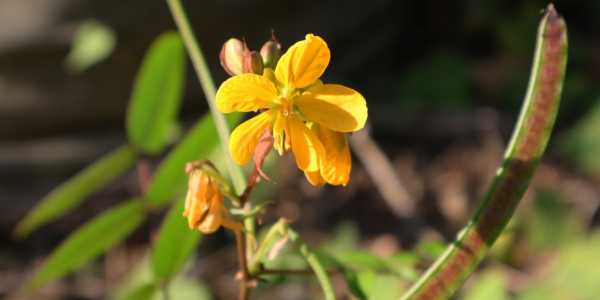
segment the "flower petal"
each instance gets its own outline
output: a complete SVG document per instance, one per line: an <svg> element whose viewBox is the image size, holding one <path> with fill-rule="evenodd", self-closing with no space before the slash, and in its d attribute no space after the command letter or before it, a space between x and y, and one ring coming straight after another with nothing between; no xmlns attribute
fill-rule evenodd
<svg viewBox="0 0 600 300"><path fill-rule="evenodd" d="M242 165L248 162L252 156L263 132L265 128L269 128L272 122L272 115L271 111L266 111L244 122L234 129L230 138L229 148L231 156L236 163Z"/></svg>
<svg viewBox="0 0 600 300"><path fill-rule="evenodd" d="M302 170L311 172L319 170L319 160L324 154L324 149L316 134L312 131L302 122L294 118L288 118L288 129L285 133L289 133L291 141L291 147L298 167Z"/></svg>
<svg viewBox="0 0 600 300"><path fill-rule="evenodd" d="M351 170L351 159L349 147L345 135L342 133L330 130L321 126L313 126L313 128L317 133L322 144L325 150L325 155L320 162L320 174L326 182L332 185L345 185L348 183Z"/></svg>
<svg viewBox="0 0 600 300"><path fill-rule="evenodd" d="M190 229L195 229L199 222L204 218L208 208L208 203L206 197L209 182L209 178L200 172L192 173L189 183L188 191L186 197L184 216L188 218L188 225Z"/></svg>
<svg viewBox="0 0 600 300"><path fill-rule="evenodd" d="M276 67L275 72L277 80L286 86L293 88L303 88L308 86L317 80L324 72L330 60L330 51L325 41L321 38L312 34L307 34L304 40L296 43L290 47L280 59Z"/></svg>
<svg viewBox="0 0 600 300"><path fill-rule="evenodd" d="M213 194L210 200L210 206L205 218L201 220L201 221L197 228L201 233L207 234L215 232L220 227L223 217L222 213L223 207L223 198L218 192Z"/></svg>
<svg viewBox="0 0 600 300"><path fill-rule="evenodd" d="M368 111L364 97L356 91L350 88L340 85L328 84L318 85L308 90L294 100L298 108L309 120L320 124L332 130L340 132L352 132L363 128L368 115Z"/></svg>
<svg viewBox="0 0 600 300"><path fill-rule="evenodd" d="M305 171L304 173L306 178L311 185L319 187L325 185L325 181L321 175L319 171L315 171L311 172Z"/></svg>
<svg viewBox="0 0 600 300"><path fill-rule="evenodd" d="M221 84L216 94L216 98L217 108L224 113L228 113L236 111L241 112L255 111L262 108L268 108L271 104L273 99L277 97L278 92L274 84L268 79L259 75L247 73L238 75L230 78Z"/></svg>

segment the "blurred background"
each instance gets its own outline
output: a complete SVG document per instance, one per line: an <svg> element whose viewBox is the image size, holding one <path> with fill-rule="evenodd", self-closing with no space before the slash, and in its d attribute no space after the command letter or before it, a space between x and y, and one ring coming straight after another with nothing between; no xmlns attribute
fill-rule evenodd
<svg viewBox="0 0 600 300"><path fill-rule="evenodd" d="M497 168L519 112L529 76L537 26L547 1L410 1L372 0L332 1L225 0L219 1L183 1L217 84L227 77L218 62L220 45L230 37L244 38L251 48L259 49L273 30L285 48L310 32L323 36L332 50L332 60L322 80L351 86L362 93L368 101L370 128L351 138L356 155L350 183L346 188L325 187L317 189L309 185L287 156L272 170L277 176L266 196L275 202L262 220L268 224L280 216L288 217L312 246L371 258L403 253L414 263L404 269L404 278L373 272L370 299L393 299L435 258L469 218ZM158 34L175 28L165 1L0 0L0 297L9 294L73 230L108 207L139 192L135 168L83 203L80 208L19 241L11 236L18 220L53 188L108 151L125 142L125 114L138 67L148 46ZM600 135L600 71L600 1L556 1L557 10L565 17L569 31L569 60L560 111L552 140L531 187L512 221L479 272L469 280L456 299L594 299L600 292L600 249L600 210ZM100 299L112 297L132 276L159 226L162 214L158 214L146 225L94 263L41 291L44 299ZM193 294L196 299L234 299L237 291L233 277L237 266L232 236L222 231L202 240L195 262L189 265L181 289ZM319 299L319 286L303 278L273 283L256 291L256 299ZM184 131L207 111L206 102L189 62L181 120ZM393 176L374 175L366 166L379 170L391 169ZM333 283L342 291L346 283L336 276ZM160 161L160 157L148 158L152 170Z"/></svg>

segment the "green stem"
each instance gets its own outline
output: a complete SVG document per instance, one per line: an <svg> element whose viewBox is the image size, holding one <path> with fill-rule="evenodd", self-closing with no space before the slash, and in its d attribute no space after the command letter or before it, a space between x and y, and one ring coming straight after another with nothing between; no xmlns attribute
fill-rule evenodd
<svg viewBox="0 0 600 300"><path fill-rule="evenodd" d="M540 24L534 60L528 90L519 119L506 152L503 163L476 213L457 238L428 270L401 299L408 300L421 299L426 300L450 298L481 262L509 221L528 186L547 145L554 123L560 100L567 59L567 38L566 25L553 6L549 5Z"/></svg>
<svg viewBox="0 0 600 300"><path fill-rule="evenodd" d="M271 227L260 244L260 245L254 255L250 261L248 268L249 274L253 275L260 271L260 264L262 260L267 254L273 244L277 238L280 238L285 235L288 228L288 224L285 219L281 219Z"/></svg>
<svg viewBox="0 0 600 300"><path fill-rule="evenodd" d="M326 300L334 300L336 299L333 287L327 271L323 266L316 255L310 250L308 246L299 236L299 234L289 227L287 231L290 239L295 244L298 249L300 253L306 260L314 272L320 284L324 294Z"/></svg>
<svg viewBox="0 0 600 300"><path fill-rule="evenodd" d="M223 115L217 110L215 97L216 93L216 89L200 47L196 40L184 10L181 4L180 0L167 0L170 9L176 24L189 54L194 68L197 74L199 81L204 93L219 135L221 143L224 153L229 153L228 147L230 131ZM234 163L229 155L226 155L226 161L228 170L233 182L234 187L238 195L242 193L246 185L242 170Z"/></svg>

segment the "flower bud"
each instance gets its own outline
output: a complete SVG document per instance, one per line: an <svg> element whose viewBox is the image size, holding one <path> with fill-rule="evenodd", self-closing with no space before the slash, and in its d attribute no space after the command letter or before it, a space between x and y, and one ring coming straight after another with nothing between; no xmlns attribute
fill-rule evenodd
<svg viewBox="0 0 600 300"><path fill-rule="evenodd" d="M188 220L188 225L190 229L195 229L206 234L215 232L220 226L224 226L234 230L241 230L241 224L231 219L224 205L224 199L218 182L210 174L201 167L197 167L192 164L187 164L186 169L189 176L188 189L185 201L185 208L183 214Z"/></svg>
<svg viewBox="0 0 600 300"><path fill-rule="evenodd" d="M224 43L219 56L221 64L224 69L228 74L232 76L244 73L243 72L244 64L244 54L247 50L245 43L238 39L234 38L231 38Z"/></svg>
<svg viewBox="0 0 600 300"><path fill-rule="evenodd" d="M274 69L276 66L278 61L281 56L282 52L281 45L274 36L270 40L264 43L260 51L260 55L261 55L264 67Z"/></svg>
<svg viewBox="0 0 600 300"><path fill-rule="evenodd" d="M261 56L258 52L254 51L247 51L244 53L243 66L243 72L246 73L262 74L263 72L263 62Z"/></svg>

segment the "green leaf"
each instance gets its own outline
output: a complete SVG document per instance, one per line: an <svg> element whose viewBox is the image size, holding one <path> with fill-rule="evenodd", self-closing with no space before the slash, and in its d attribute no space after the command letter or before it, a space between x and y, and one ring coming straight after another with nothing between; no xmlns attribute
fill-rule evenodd
<svg viewBox="0 0 600 300"><path fill-rule="evenodd" d="M185 198L183 198L174 203L168 213L160 229L158 237L155 242L152 251L151 258L152 268L155 276L160 282L170 279L176 275L190 256L200 240L201 235L198 231L189 229L186 218L182 217L182 213L184 208Z"/></svg>
<svg viewBox="0 0 600 300"><path fill-rule="evenodd" d="M353 295L362 300L372 299L383 300L394 300L399 298L406 285L397 276L385 274L380 274L370 271L365 272L353 273L346 273L345 277L348 283L350 290L353 294Z"/></svg>
<svg viewBox="0 0 600 300"><path fill-rule="evenodd" d="M77 30L73 42L72 47L66 58L65 63L67 70L74 72L80 72L98 63L110 55L115 47L116 41L115 32L109 27L95 20L89 20L82 23Z"/></svg>
<svg viewBox="0 0 600 300"><path fill-rule="evenodd" d="M505 274L500 271L492 270L486 272L480 276L476 282L472 286L465 294L461 299L468 300L506 300L510 299L508 295L507 288L507 284Z"/></svg>
<svg viewBox="0 0 600 300"><path fill-rule="evenodd" d="M522 300L534 300L587 299L597 299L600 292L600 286L597 279L600 278L600 231L596 231L566 244L565 244L556 251L558 254L553 260L546 264L548 270L544 270L543 276L536 277L527 287L517 299Z"/></svg>
<svg viewBox="0 0 600 300"><path fill-rule="evenodd" d="M153 299L157 289L155 285L156 284L145 284L140 286L139 286L134 289L122 299L126 300L149 300Z"/></svg>
<svg viewBox="0 0 600 300"><path fill-rule="evenodd" d="M41 226L58 218L69 212L89 196L101 189L132 166L135 163L137 156L131 147L123 146L108 154L53 190L34 207L17 226L14 234L19 237L24 237Z"/></svg>
<svg viewBox="0 0 600 300"><path fill-rule="evenodd" d="M96 217L78 229L67 238L50 256L32 278L23 285L22 291L26 292L40 288L49 282L60 278L78 269L117 243L125 238L141 224L145 216L145 212L142 202L138 199L133 199L116 206Z"/></svg>
<svg viewBox="0 0 600 300"><path fill-rule="evenodd" d="M185 71L185 58L183 45L177 33L170 32L160 35L154 42L144 58L142 65L138 73L128 109L127 124L127 131L130 142L146 153L155 154L163 150L170 141L170 133L175 125L183 94Z"/></svg>
<svg viewBox="0 0 600 300"><path fill-rule="evenodd" d="M553 251L559 246L563 244L568 244L583 235L583 226L564 200L560 198L560 195L554 192L546 190L540 190L535 193L536 197L533 203L533 210L529 211L524 221L526 226L524 232L527 237L527 242L530 243L536 253L539 253L545 250Z"/></svg>
<svg viewBox="0 0 600 300"><path fill-rule="evenodd" d="M207 158L219 145L219 140L217 132L211 116L207 114L190 130L179 145L173 150L168 155L158 168L149 185L146 197L151 204L158 206L166 204L184 185L187 177L184 171L185 164L190 161ZM242 114L229 114L227 117L229 124L234 124L238 122Z"/></svg>
<svg viewBox="0 0 600 300"><path fill-rule="evenodd" d="M572 160L582 171L595 175L600 174L600 158L597 154L600 149L600 105L597 105L581 119L577 123L574 127L561 137L559 145L562 151L568 159Z"/></svg>

